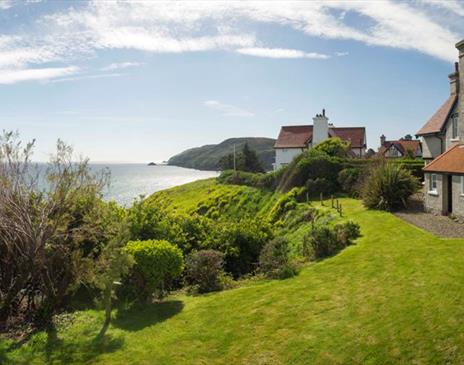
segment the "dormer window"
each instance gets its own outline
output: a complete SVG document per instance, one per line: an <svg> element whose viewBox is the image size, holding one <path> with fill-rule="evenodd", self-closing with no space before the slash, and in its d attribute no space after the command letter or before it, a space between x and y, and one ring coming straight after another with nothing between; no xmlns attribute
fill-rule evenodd
<svg viewBox="0 0 464 365"><path fill-rule="evenodd" d="M459 114L455 113L451 116L452 130L452 138L454 139L458 138L458 115Z"/></svg>

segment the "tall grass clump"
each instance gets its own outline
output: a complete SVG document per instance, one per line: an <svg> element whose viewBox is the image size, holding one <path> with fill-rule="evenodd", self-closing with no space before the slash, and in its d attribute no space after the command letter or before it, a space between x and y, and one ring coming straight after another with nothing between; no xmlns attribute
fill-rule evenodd
<svg viewBox="0 0 464 365"><path fill-rule="evenodd" d="M364 183L362 190L362 199L365 206L369 208L390 211L398 210L407 206L408 198L417 191L419 187L419 183L417 178L413 176L410 172L400 165L387 162L384 162L372 168L371 169Z"/></svg>

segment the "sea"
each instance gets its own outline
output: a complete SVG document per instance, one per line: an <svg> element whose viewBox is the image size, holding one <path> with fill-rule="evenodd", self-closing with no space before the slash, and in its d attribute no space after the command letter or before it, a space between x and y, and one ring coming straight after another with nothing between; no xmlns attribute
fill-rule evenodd
<svg viewBox="0 0 464 365"><path fill-rule="evenodd" d="M123 164L107 163L95 163L90 165L92 171L97 171L107 169L110 173L110 182L109 187L104 189L104 196L105 200L113 200L124 206L128 206L137 198L141 196L148 196L155 192L197 180L217 177L219 173L216 171L202 171L174 166L164 165L149 166L145 164L127 163Z"/></svg>

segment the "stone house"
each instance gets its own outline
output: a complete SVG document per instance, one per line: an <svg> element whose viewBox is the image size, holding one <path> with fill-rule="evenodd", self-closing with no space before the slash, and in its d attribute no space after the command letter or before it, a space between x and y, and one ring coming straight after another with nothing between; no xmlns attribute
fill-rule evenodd
<svg viewBox="0 0 464 365"><path fill-rule="evenodd" d="M343 140L349 142L351 146L350 152L353 156L364 157L366 153L366 132L365 127L335 127L327 121L329 120L325 114L325 109L321 114L317 114L313 119L313 125L282 126L274 148L276 154L274 168L276 170L288 164L298 155L330 137L338 137Z"/></svg>
<svg viewBox="0 0 464 365"><path fill-rule="evenodd" d="M459 217L464 218L464 90L464 40L456 44L459 54L459 62L455 64L455 71L449 75L450 89L450 94L446 101L416 134L422 138L423 158L427 161L424 170L424 203L426 210L442 214L452 214Z"/></svg>

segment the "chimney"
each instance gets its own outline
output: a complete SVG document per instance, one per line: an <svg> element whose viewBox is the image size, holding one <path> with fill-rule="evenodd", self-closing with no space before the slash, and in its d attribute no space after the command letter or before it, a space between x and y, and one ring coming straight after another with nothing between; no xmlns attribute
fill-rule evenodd
<svg viewBox="0 0 464 365"><path fill-rule="evenodd" d="M313 146L314 146L325 140L329 137L328 130L328 119L325 114L325 109L323 109L322 114L316 114L316 115L313 119L313 133L312 142Z"/></svg>
<svg viewBox="0 0 464 365"><path fill-rule="evenodd" d="M385 144L386 140L386 136L382 134L380 137L380 145L383 146Z"/></svg>
<svg viewBox="0 0 464 365"><path fill-rule="evenodd" d="M458 97L458 104L457 108L458 116L458 133L462 142L464 139L464 92L459 92L464 90L464 77L459 77L459 75L464 75L464 40L462 40L456 44L456 48L458 49L459 53L459 61L457 73L458 75L456 83L457 87L456 90Z"/></svg>
<svg viewBox="0 0 464 365"><path fill-rule="evenodd" d="M455 62L455 71L452 73L448 75L450 84L450 95L455 95L459 93L459 63L457 62Z"/></svg>

